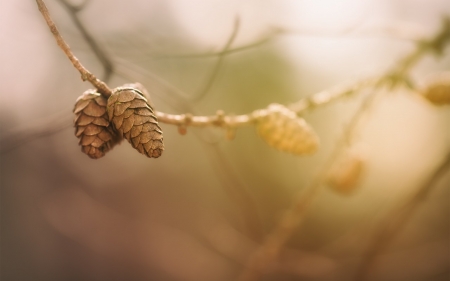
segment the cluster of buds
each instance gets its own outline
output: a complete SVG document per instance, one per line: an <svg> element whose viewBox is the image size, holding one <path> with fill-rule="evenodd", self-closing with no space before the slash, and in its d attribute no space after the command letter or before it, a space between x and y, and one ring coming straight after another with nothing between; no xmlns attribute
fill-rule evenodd
<svg viewBox="0 0 450 281"><path fill-rule="evenodd" d="M162 131L158 124L157 119L150 104L148 95L144 87L140 84L127 84L121 87L114 89L112 94L108 99L104 97L95 90L89 90L77 99L74 109L75 116L75 134L78 138L83 152L91 158L96 159L100 158L115 145L119 143L125 138L136 149L141 153L149 157L158 158L164 149Z"/></svg>
<svg viewBox="0 0 450 281"><path fill-rule="evenodd" d="M282 151L297 155L309 154L314 152L318 149L319 143L319 139L314 131L305 120L297 116L297 114L284 106L279 104L272 104L266 109L266 113L259 118L256 129L260 136L266 143L275 148Z"/></svg>

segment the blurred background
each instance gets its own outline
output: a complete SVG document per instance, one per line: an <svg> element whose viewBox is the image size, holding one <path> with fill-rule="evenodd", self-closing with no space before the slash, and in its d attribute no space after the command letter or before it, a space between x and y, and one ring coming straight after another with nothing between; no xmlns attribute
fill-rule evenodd
<svg viewBox="0 0 450 281"><path fill-rule="evenodd" d="M81 81L80 76L57 46L34 1L4 1L0 2L0 45L1 280L234 280L242 270L249 257L302 191L320 171L360 102L360 97L348 98L309 111L303 116L320 137L320 148L315 154L301 157L277 151L260 139L253 126L238 129L234 140L227 141L224 130L189 128L183 137L175 126L162 124L166 149L159 159L145 158L124 141L100 160L91 160L80 151L72 124L74 102L90 85ZM440 27L443 15L450 16L450 7L447 0L288 1L118 0L63 1L47 0L47 5L61 33L83 64L112 87L139 81L150 93L156 109L165 113L211 115L221 108L227 114L245 114L273 103L289 104L342 83L382 75L415 48L415 39L431 37ZM356 137L364 162L363 173L356 190L345 195L325 186L307 211L305 219L281 253L279 261L271 264L262 280L353 280L372 237L381 222L426 182L450 148L450 107L436 107L411 91L401 87L379 100L365 117ZM450 175L447 171L405 226L378 256L367 280L448 280L450 273ZM411 70L413 81L420 85L429 75L450 70L449 47L441 56L428 54ZM104 57L99 59L77 25L77 18L93 37ZM226 55L218 56L235 30L237 35ZM81 7L76 13L67 4Z"/></svg>

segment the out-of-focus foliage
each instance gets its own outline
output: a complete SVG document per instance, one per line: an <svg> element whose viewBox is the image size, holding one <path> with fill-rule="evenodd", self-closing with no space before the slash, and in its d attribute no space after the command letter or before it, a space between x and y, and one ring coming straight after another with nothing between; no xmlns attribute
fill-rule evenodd
<svg viewBox="0 0 450 281"><path fill-rule="evenodd" d="M84 83L56 45L33 1L4 1L0 10L0 62L0 128L2 148L13 147L1 153L1 277L5 280L234 280L263 236L269 232L298 194L312 179L326 160L349 118L365 94L314 109L303 116L320 138L320 148L315 155L296 157L268 147L252 127L238 129L234 141L226 141L223 130L190 128L183 137L174 126L163 125L165 152L158 160L142 157L129 145L120 145L101 159L93 161L81 153L71 124L73 103L91 85ZM442 14L450 14L447 1L327 1L325 7L305 1L120 1L90 0L79 13L80 18L111 59L115 69L108 84L112 87L134 82L141 82L149 92L155 109L170 113L214 114L220 108L227 113L242 114L276 103L288 104L342 82L381 74L415 46L408 37L410 29L429 36L439 26ZM364 145L365 168L357 189L348 196L342 196L331 189L324 189L308 211L304 222L283 250L279 263L271 264L264 280L351 280L370 236L379 221L426 180L450 147L449 106L436 107L409 90L400 88L378 100L355 139ZM373 273L373 280L447 280L449 273L449 177L448 172L399 236L386 250ZM65 39L85 66L101 78L103 69L63 7L56 1L47 1L53 17ZM211 88L203 97L198 99L218 56L204 56L222 48L231 32L236 14L241 20L239 32L232 48L255 42L269 34L273 27L283 27L292 31L285 35L275 36L263 44L227 55ZM413 81L421 82L428 74L450 69L448 46L441 57L426 56L412 72ZM34 130L48 126L47 117L61 113L61 130L54 134L33 134ZM252 202L245 211L239 207L241 202ZM250 198L239 197L243 189Z"/></svg>

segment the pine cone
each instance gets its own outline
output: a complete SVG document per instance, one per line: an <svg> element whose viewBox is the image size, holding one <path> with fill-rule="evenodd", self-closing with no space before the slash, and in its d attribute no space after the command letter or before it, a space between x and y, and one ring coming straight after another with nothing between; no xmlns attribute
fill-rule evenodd
<svg viewBox="0 0 450 281"><path fill-rule="evenodd" d="M422 91L423 96L429 101L435 105L441 105L450 104L450 72L444 72L431 77L429 80L426 87Z"/></svg>
<svg viewBox="0 0 450 281"><path fill-rule="evenodd" d="M312 128L308 125L304 119L297 117L296 113L279 104L271 104L268 108L268 114L258 119L257 130L260 136L271 146L279 150L297 155L301 155L315 152L318 148L319 140Z"/></svg>
<svg viewBox="0 0 450 281"><path fill-rule="evenodd" d="M338 158L330 169L327 175L326 181L329 186L336 191L342 194L349 194L356 189L361 178L365 166L365 162L358 150L354 148L346 151Z"/></svg>
<svg viewBox="0 0 450 281"><path fill-rule="evenodd" d="M161 155L164 148L162 131L157 122L157 118L143 93L145 90L141 85L133 84L126 87L119 87L114 89L113 93L109 98L107 104L107 112L110 120L118 133L129 141L135 149L149 157L157 158ZM138 88L142 87L142 91Z"/></svg>
<svg viewBox="0 0 450 281"><path fill-rule="evenodd" d="M74 120L75 130L75 134L79 139L79 143L82 147L82 151L91 158L96 159L100 158L116 144L120 142L120 138L113 130L110 125L106 111L106 99L100 94L95 91L97 90L90 89L83 93L76 101L73 112L74 112L76 116Z"/></svg>

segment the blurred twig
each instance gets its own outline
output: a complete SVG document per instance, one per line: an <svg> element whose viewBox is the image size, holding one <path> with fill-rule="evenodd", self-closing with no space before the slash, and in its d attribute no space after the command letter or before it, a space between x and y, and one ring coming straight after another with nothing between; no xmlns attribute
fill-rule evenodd
<svg viewBox="0 0 450 281"><path fill-rule="evenodd" d="M203 87L199 92L192 100L193 102L198 101L204 97L211 88L217 76L225 58L225 52L230 49L230 48L238 34L239 29L240 25L240 20L238 16L236 16L234 23L233 29L231 34L222 50L222 54L218 56L217 60L212 69L206 82Z"/></svg>
<svg viewBox="0 0 450 281"><path fill-rule="evenodd" d="M365 114L373 105L378 92L374 90L364 100L350 120L350 123L344 128L342 140L338 143L334 151L325 165L309 186L301 192L291 207L280 220L261 246L250 259L244 270L238 278L239 281L254 281L260 278L269 264L276 260L281 250L292 235L295 229L300 226L310 205L318 195L320 188L325 180L328 170L336 160L342 149L346 148L358 128L358 124ZM396 64L393 69L377 79L377 86L383 86L394 87L401 83L408 81L408 72L415 63L426 54L431 51L441 51L450 39L450 19L444 19L442 27L431 39L420 41L415 50Z"/></svg>
<svg viewBox="0 0 450 281"><path fill-rule="evenodd" d="M184 59L207 58L228 55L245 51L261 46L281 36L287 36L292 35L306 37L335 38L348 38L385 37L401 39L402 40L415 41L424 37L424 32L420 28L420 26L412 26L409 24L402 22L390 22L384 25L379 25L363 28L356 24L337 31L332 31L313 29L295 29L283 27L278 27L274 26L269 28L267 32L256 41L237 47L219 51L211 52L176 54L169 54L151 55L151 58L156 59L171 59L175 58L180 59Z"/></svg>
<svg viewBox="0 0 450 281"><path fill-rule="evenodd" d="M427 198L427 197L437 185L437 183L450 167L450 151L443 161L425 182L418 189L412 196L397 208L392 211L379 225L377 229L373 235L372 240L365 253L356 274L355 280L360 281L367 280L371 271L375 265L380 255L387 247L390 243L402 230L407 224L415 212Z"/></svg>
<svg viewBox="0 0 450 281"><path fill-rule="evenodd" d="M247 233L250 239L257 243L261 243L264 235L263 234L262 223L257 211L257 207L251 193L249 193L246 187L238 177L231 164L226 158L217 143L215 144L210 144L204 145L203 149L208 153L215 167L216 172L222 180L222 184L224 188L231 200L236 205L240 212L245 229L244 233Z"/></svg>
<svg viewBox="0 0 450 281"><path fill-rule="evenodd" d="M90 0L86 0L82 3L76 6L70 3L66 0L59 0L62 5L67 9L73 21L77 28L81 33L83 37L99 60L102 65L104 69L103 81L108 82L111 76L114 71L113 66L110 59L105 51L97 42L89 32L80 19L78 14L85 6Z"/></svg>
<svg viewBox="0 0 450 281"><path fill-rule="evenodd" d="M7 153L31 141L57 133L72 126L72 117L67 114L67 109L56 113L50 116L27 123L25 127L20 127L11 132L8 132L8 134L0 139L0 155Z"/></svg>

